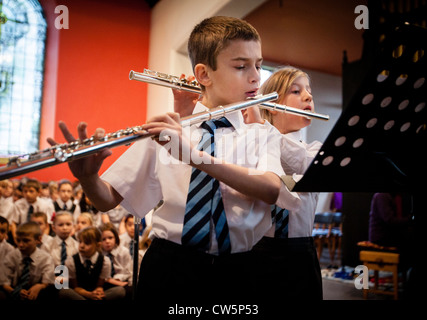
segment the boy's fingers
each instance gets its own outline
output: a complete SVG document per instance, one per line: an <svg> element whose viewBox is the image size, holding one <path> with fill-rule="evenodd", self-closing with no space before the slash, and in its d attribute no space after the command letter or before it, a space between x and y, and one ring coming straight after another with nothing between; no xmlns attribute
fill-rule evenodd
<svg viewBox="0 0 427 320"><path fill-rule="evenodd" d="M78 134L80 141L87 139L87 123L83 122L80 122L77 129L78 130Z"/></svg>
<svg viewBox="0 0 427 320"><path fill-rule="evenodd" d="M72 142L76 140L69 130L64 121L59 121L59 127L61 131L62 132L64 137L67 142Z"/></svg>

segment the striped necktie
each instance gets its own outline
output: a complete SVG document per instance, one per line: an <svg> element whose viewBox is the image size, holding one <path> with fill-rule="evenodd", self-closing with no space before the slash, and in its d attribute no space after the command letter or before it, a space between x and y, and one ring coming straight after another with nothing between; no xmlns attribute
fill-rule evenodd
<svg viewBox="0 0 427 320"><path fill-rule="evenodd" d="M34 212L34 206L32 205L30 205L28 210L27 213L27 222L31 220L31 216Z"/></svg>
<svg viewBox="0 0 427 320"><path fill-rule="evenodd" d="M108 254L107 252L107 257L110 259L111 263L111 272L110 276L113 277L115 274L114 261L114 257L110 251Z"/></svg>
<svg viewBox="0 0 427 320"><path fill-rule="evenodd" d="M272 205L271 208L271 212L273 220L275 224L275 238L288 238L288 229L289 215L289 211L286 209L281 208L276 205Z"/></svg>
<svg viewBox="0 0 427 320"><path fill-rule="evenodd" d="M23 289L27 289L29 288L30 280L30 265L32 261L33 260L29 257L24 257L22 261L23 263L23 268L17 284L14 288L12 295L15 298L19 298L20 291Z"/></svg>
<svg viewBox="0 0 427 320"><path fill-rule="evenodd" d="M231 246L228 226L218 181L199 169L193 168L192 172L187 200L182 236L182 244L196 248L206 252L209 248L210 238L210 222L212 218L215 229L215 233L218 244L218 249L220 254L231 253ZM223 117L217 120L211 120L204 122L201 126L204 130L202 138L197 149L210 153L214 157L214 133L216 128L221 127L230 127L233 125L225 118Z"/></svg>
<svg viewBox="0 0 427 320"><path fill-rule="evenodd" d="M65 265L65 261L67 257L66 244L64 240L63 239L61 246L61 265Z"/></svg>

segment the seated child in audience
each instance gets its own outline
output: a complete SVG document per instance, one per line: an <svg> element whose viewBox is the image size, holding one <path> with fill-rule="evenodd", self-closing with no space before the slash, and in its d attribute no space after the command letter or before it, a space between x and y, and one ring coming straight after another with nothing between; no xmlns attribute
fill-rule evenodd
<svg viewBox="0 0 427 320"><path fill-rule="evenodd" d="M121 286L125 288L128 294L130 293L130 287L132 279L132 271L133 261L131 256L129 250L120 244L120 239L116 227L112 223L108 223L101 226L100 230L102 234L102 249L104 256L107 256L111 261L111 276L106 279L106 283L104 287L105 288L116 286Z"/></svg>
<svg viewBox="0 0 427 320"><path fill-rule="evenodd" d="M121 246L122 245L128 249L132 257L133 257L134 251L133 247L134 245L134 236L135 232L134 217L132 214L128 214L123 220L123 224L125 231L126 232L119 234Z"/></svg>
<svg viewBox="0 0 427 320"><path fill-rule="evenodd" d="M39 247L43 244L47 245L51 240L52 242L53 237L49 235L50 231L50 226L47 220L47 215L43 212L39 212L39 211L32 214L30 219L38 224L42 232L42 234L41 243Z"/></svg>
<svg viewBox="0 0 427 320"><path fill-rule="evenodd" d="M72 183L67 180L62 180L58 185L58 198L53 202L56 212L61 211L68 211L72 214L74 218L74 222L76 222L77 218L80 214L81 210L79 205L74 203L73 198L73 190Z"/></svg>
<svg viewBox="0 0 427 320"><path fill-rule="evenodd" d="M32 179L28 179L25 183L22 188L23 198L18 200L14 202L14 207L13 209L11 229L14 239L16 239L15 231L16 227L25 222L30 221L31 214L37 211L45 212L48 218L48 222L50 223L54 210L53 204L46 201L42 200L39 196L41 189L41 185L38 180Z"/></svg>
<svg viewBox="0 0 427 320"><path fill-rule="evenodd" d="M0 181L0 216L2 216L8 219L9 223L11 223L11 217L14 200L13 199L13 192L14 190L13 185L13 181L7 179L5 180Z"/></svg>
<svg viewBox="0 0 427 320"><path fill-rule="evenodd" d="M54 220L52 226L55 233L55 237L47 244L42 246L42 250L43 249L50 253L54 261L55 267L59 265L64 265L66 258L75 254L78 252L78 242L71 236L74 228L73 217L71 213L67 211L60 211L55 214Z"/></svg>
<svg viewBox="0 0 427 320"><path fill-rule="evenodd" d="M5 258L3 266L0 270L0 279L4 297L11 299L25 300L48 299L52 297L49 293L53 294L54 275L53 271L54 267L53 261L49 254L36 246L41 242L41 231L39 225L35 222L27 222L22 224L17 228L16 235L17 247Z"/></svg>
<svg viewBox="0 0 427 320"><path fill-rule="evenodd" d="M107 300L120 299L125 297L125 289L120 286L110 288L104 291L103 287L105 280L110 277L111 271L111 261L101 253L101 233L97 227L87 227L79 232L77 235L79 243L79 252L68 258L65 264L69 272L69 279L70 289L60 289L59 298L77 300Z"/></svg>
<svg viewBox="0 0 427 320"><path fill-rule="evenodd" d="M77 219L75 229L75 233L77 233L81 230L87 227L95 225L94 224L92 214L88 212L82 212ZM76 238L76 235L73 236Z"/></svg>
<svg viewBox="0 0 427 320"><path fill-rule="evenodd" d="M52 202L52 200L50 196L50 193L49 184L45 182L42 182L41 185L40 198L43 200Z"/></svg>
<svg viewBox="0 0 427 320"><path fill-rule="evenodd" d="M14 247L8 242L7 241L8 236L9 224L8 220L4 217L0 215L0 269L2 268L2 264L4 261L6 257L10 253L14 250Z"/></svg>

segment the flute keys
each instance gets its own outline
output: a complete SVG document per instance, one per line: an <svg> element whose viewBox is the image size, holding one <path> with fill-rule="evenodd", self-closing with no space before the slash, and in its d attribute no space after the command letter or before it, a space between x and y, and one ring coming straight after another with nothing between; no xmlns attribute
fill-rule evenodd
<svg viewBox="0 0 427 320"><path fill-rule="evenodd" d="M59 147L55 150L54 155L54 156L57 161L64 162L66 161L68 157L68 153L60 147Z"/></svg>

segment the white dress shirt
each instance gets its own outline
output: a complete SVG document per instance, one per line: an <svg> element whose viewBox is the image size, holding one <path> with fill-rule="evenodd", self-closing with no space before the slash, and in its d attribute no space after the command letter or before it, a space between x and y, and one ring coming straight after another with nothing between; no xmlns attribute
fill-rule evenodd
<svg viewBox="0 0 427 320"><path fill-rule="evenodd" d="M12 224L12 220L14 212L13 210L14 206L13 197L4 198L3 196L0 196L0 216L2 216L8 220L9 224Z"/></svg>
<svg viewBox="0 0 427 320"><path fill-rule="evenodd" d="M36 249L29 257L31 258L30 271L30 278L29 282L31 286L38 283L47 284L54 284L54 265L51 256L46 252L36 247ZM14 288L16 286L24 267L22 254L18 248L14 248L14 250L5 258L4 263L0 271L0 285L10 285Z"/></svg>
<svg viewBox="0 0 427 320"><path fill-rule="evenodd" d="M37 197L36 201L31 204L24 198L19 199L14 202L14 205L12 219L13 222L18 225L27 222L27 216L30 205L32 205L34 209L33 212L43 212L47 215L48 223L52 223L52 217L55 210L52 202L48 202L41 199L41 198Z"/></svg>
<svg viewBox="0 0 427 320"><path fill-rule="evenodd" d="M61 265L61 256L62 242L63 240L57 235L45 243L42 243L41 249L42 249L46 251L52 256L55 266ZM65 240L67 256L67 258L77 253L78 253L78 248L79 244L77 240L76 240L70 236Z"/></svg>
<svg viewBox="0 0 427 320"><path fill-rule="evenodd" d="M315 141L309 144L301 140L302 136L300 131L297 131L282 135L281 151L281 161L283 169L287 175L303 175L320 149L322 145L319 141ZM319 194L315 192L299 192L298 194L301 200L300 206L292 210L292 209L286 207L289 211L288 234L288 238L306 237L310 237L312 234L315 212ZM267 236L274 237L274 227L268 231Z"/></svg>
<svg viewBox="0 0 427 320"><path fill-rule="evenodd" d="M142 139L129 148L102 176L124 199L121 203L131 214L142 217L158 204L159 200L164 200L164 204L156 210L152 218L152 236L169 240L181 245L181 238L187 197L192 169L189 165L171 158L167 150L169 143L163 147L151 139ZM234 128L218 128L215 132L215 144L216 158L254 170L269 171L281 176L285 174L280 163L280 146L281 136L277 129L267 123L266 125L254 124L246 125L240 112L235 112L225 115ZM222 196L230 234L232 253L248 251L257 243L271 226L271 220L270 205L262 201L249 198L245 195L220 182L220 190ZM282 183L282 191L277 201L278 205L298 206L300 201L296 193L290 193ZM192 144L197 145L201 137L200 123L187 128L183 128L183 135L191 138ZM217 244L214 232L211 232L211 245L209 253L217 254ZM204 111L208 109L198 101L193 113Z"/></svg>
<svg viewBox="0 0 427 320"><path fill-rule="evenodd" d="M128 248L120 245L113 249L110 253L113 258L113 264L115 272L114 276L112 278L122 281L132 282L132 273L133 261ZM103 255L108 257L108 252L103 251ZM109 278L111 277L106 277Z"/></svg>

